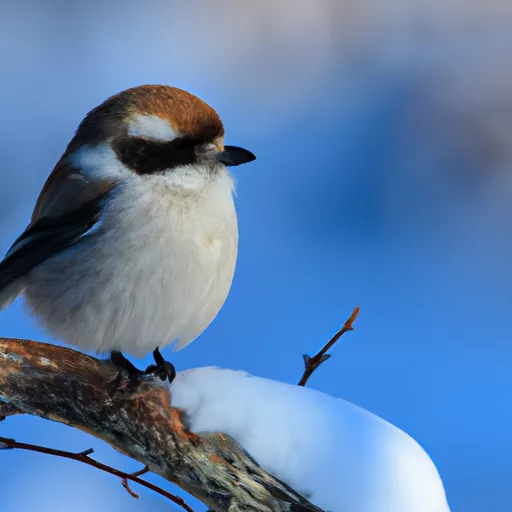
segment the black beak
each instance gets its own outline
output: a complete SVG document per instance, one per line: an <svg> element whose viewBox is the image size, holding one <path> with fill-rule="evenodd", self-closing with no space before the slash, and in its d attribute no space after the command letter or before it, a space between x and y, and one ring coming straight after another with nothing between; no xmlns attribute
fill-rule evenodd
<svg viewBox="0 0 512 512"><path fill-rule="evenodd" d="M239 147L233 146L224 146L224 151L217 154L216 156L217 160L227 166L236 166L253 161L257 158L253 153L245 149Z"/></svg>

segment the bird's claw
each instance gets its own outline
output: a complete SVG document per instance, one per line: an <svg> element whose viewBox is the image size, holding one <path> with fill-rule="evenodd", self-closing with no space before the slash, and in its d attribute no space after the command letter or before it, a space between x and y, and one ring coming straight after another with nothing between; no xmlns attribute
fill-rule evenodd
<svg viewBox="0 0 512 512"><path fill-rule="evenodd" d="M134 365L119 351L112 351L110 357L111 363L117 368L118 372L114 379L110 382L110 386L113 392L117 392L121 390L127 390L134 389L139 384L144 373Z"/></svg>
<svg viewBox="0 0 512 512"><path fill-rule="evenodd" d="M115 366L121 371L126 371L129 377L132 378L140 377L143 372L140 370L120 352L118 351L112 351L110 356L110 360L114 366Z"/></svg>
<svg viewBox="0 0 512 512"><path fill-rule="evenodd" d="M135 367L120 351L112 351L111 354L110 359L112 363L119 371L117 376L113 383L114 387L121 387L121 383L127 377L130 382L140 381L141 377L146 376L157 377L164 381L168 380L169 384L173 381L176 375L176 371L174 365L163 358L158 349L154 349L153 356L155 360L155 364L148 366L144 372Z"/></svg>
<svg viewBox="0 0 512 512"><path fill-rule="evenodd" d="M145 375L150 375L158 378L163 381L168 380L170 384L174 379L176 375L176 371L174 365L168 361L164 361L163 365L155 365L155 364L148 366L144 372Z"/></svg>
<svg viewBox="0 0 512 512"><path fill-rule="evenodd" d="M155 376L159 378L163 381L168 380L169 384L172 383L176 375L176 371L174 365L164 359L160 352L158 348L153 352L153 356L156 364L148 366L144 373L147 375Z"/></svg>

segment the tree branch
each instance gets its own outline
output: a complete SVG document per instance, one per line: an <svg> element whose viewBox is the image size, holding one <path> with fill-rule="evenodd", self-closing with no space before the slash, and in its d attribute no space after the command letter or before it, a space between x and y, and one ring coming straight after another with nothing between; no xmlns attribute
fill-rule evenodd
<svg viewBox="0 0 512 512"><path fill-rule="evenodd" d="M140 462L154 472L179 486L200 500L216 512L322 512L293 489L266 472L242 452L227 452L223 448L222 434L218 434L218 442L213 443L186 430L186 419L181 410L173 407L170 389L157 379L145 377L133 382L127 378L113 384L119 371L108 361L100 360L70 349L31 341L0 338L0 402L8 405L0 407L0 417L22 412L34 415L81 429L107 442L115 449Z"/></svg>
<svg viewBox="0 0 512 512"><path fill-rule="evenodd" d="M303 355L305 370L298 384L300 386L305 386L307 382L315 370L322 364L332 356L326 352L332 348L342 335L349 331L353 330L353 324L359 313L359 307L355 307L351 315L344 325L325 345L315 356L311 357L306 354Z"/></svg>

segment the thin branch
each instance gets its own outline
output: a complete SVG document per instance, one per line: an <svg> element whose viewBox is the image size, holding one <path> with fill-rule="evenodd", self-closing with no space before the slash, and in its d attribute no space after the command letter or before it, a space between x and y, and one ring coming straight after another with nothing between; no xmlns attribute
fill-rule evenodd
<svg viewBox="0 0 512 512"><path fill-rule="evenodd" d="M76 453L25 443L21 443L9 438L0 437L0 448L5 449L18 449L51 455L80 462L93 467L99 470L110 474L122 479L123 486L135 499L140 497L130 489L127 481L130 480L157 493L178 505L188 512L195 512L182 499L147 481L138 477L150 470L146 467L142 470L131 474L121 471L90 458L89 454L93 453L93 449L89 449L82 452Z"/></svg>
<svg viewBox="0 0 512 512"><path fill-rule="evenodd" d="M136 499L139 499L139 495L133 491L129 485L127 478L123 478L122 480L122 484L123 486L130 495ZM138 471L131 474L132 477L137 477L149 472L149 469L146 465L143 469Z"/></svg>
<svg viewBox="0 0 512 512"><path fill-rule="evenodd" d="M300 386L305 386L307 382L315 370L322 364L332 356L327 353L339 339L345 333L353 330L353 324L359 313L359 307L355 307L351 315L344 325L325 345L315 356L311 357L306 354L303 355L305 370L298 384Z"/></svg>
<svg viewBox="0 0 512 512"><path fill-rule="evenodd" d="M90 448L88 449L78 453L77 455L84 457L87 457L93 453L94 453L94 449Z"/></svg>

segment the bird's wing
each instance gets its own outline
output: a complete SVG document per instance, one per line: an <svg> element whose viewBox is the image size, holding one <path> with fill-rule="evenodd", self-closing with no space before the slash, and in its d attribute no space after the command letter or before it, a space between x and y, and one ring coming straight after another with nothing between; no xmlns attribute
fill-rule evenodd
<svg viewBox="0 0 512 512"><path fill-rule="evenodd" d="M91 179L86 176L78 169L70 165L63 159L61 159L47 180L37 200L31 219L31 225L43 217L57 217L75 210L79 208L84 204L101 196L112 188L113 182L107 179L105 180Z"/></svg>
<svg viewBox="0 0 512 512"><path fill-rule="evenodd" d="M46 183L37 201L31 221L27 228L13 244L0 264L0 310L12 301L24 288L20 281L27 273L47 259L75 243L99 222L103 199L112 190L113 182L92 181L75 169L60 162ZM16 282L21 284L13 286Z"/></svg>

